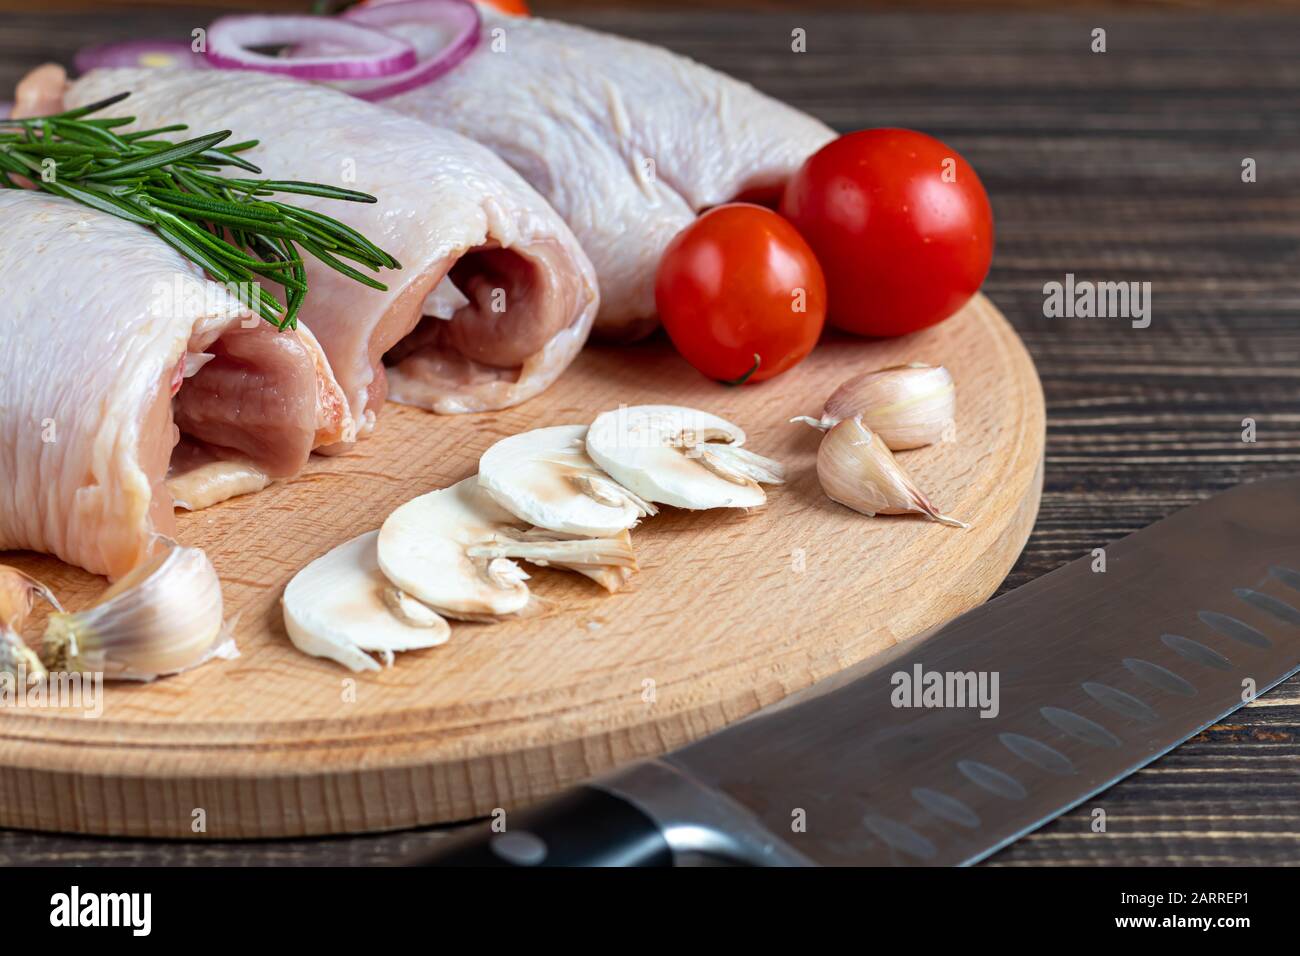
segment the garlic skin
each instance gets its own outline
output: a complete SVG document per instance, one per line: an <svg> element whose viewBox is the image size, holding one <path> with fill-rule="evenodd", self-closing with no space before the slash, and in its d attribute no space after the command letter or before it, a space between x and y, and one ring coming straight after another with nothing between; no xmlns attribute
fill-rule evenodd
<svg viewBox="0 0 1300 956"><path fill-rule="evenodd" d="M32 609L36 597L40 597L58 611L62 610L53 593L42 583L15 568L0 565L0 671L17 675L24 674L41 677L46 673L43 664L22 638L21 629Z"/></svg>
<svg viewBox="0 0 1300 956"><path fill-rule="evenodd" d="M826 431L843 421L859 415L865 427L881 438L889 449L896 451L917 448L945 440L951 436L955 422L955 383L945 367L913 363L860 374L844 382L826 401L821 419L800 416L790 421L805 423Z"/></svg>
<svg viewBox="0 0 1300 956"><path fill-rule="evenodd" d="M823 439L818 452L817 473L825 493L835 501L866 515L916 513L948 526L966 528L967 524L940 513L902 470L882 439L864 425L860 415L833 425Z"/></svg>
<svg viewBox="0 0 1300 956"><path fill-rule="evenodd" d="M233 641L223 638L222 594L218 575L204 552L160 537L154 554L105 591L97 603L80 612L51 614L44 637L42 656L51 670L102 672L105 678L146 681L192 668L214 656L234 657Z"/></svg>

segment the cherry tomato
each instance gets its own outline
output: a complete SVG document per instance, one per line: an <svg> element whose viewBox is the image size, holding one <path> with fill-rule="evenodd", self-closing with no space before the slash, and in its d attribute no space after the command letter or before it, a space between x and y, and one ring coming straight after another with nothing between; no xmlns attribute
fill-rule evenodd
<svg viewBox="0 0 1300 956"><path fill-rule="evenodd" d="M865 336L897 336L938 323L956 313L978 290L989 270L994 244L992 213L986 192L972 167L956 152L937 139L916 131L889 128L859 131L838 138L810 157L787 184L780 208L813 249L825 273L830 298L828 319L833 326Z"/></svg>
<svg viewBox="0 0 1300 956"><path fill-rule="evenodd" d="M525 0L482 0L483 3L503 13L520 16L530 16L530 11ZM396 2L396 0L360 0L358 6L376 5L387 2Z"/></svg>
<svg viewBox="0 0 1300 956"><path fill-rule="evenodd" d="M682 231L670 243L657 270L655 286L657 310L670 338L685 359L706 376L731 383L762 381L784 372L804 359L814 347L825 322L826 289L822 271L808 245L789 222L767 208L745 203L732 203L710 209Z"/></svg>
<svg viewBox="0 0 1300 956"><path fill-rule="evenodd" d="M522 16L528 16L530 12L525 0L483 0L487 5L507 14Z"/></svg>

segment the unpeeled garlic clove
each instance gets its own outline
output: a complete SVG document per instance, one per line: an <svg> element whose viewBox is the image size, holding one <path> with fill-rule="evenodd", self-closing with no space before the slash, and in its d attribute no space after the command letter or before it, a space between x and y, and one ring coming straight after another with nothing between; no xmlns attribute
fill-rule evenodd
<svg viewBox="0 0 1300 956"><path fill-rule="evenodd" d="M903 471L883 441L864 425L860 416L844 420L832 426L823 439L818 452L817 472L824 491L834 500L866 515L916 513L949 526L965 528L966 524L939 512Z"/></svg>
<svg viewBox="0 0 1300 956"><path fill-rule="evenodd" d="M860 416L864 425L894 451L921 447L947 439L951 436L955 420L955 387L952 377L946 368L913 363L861 374L846 381L827 399L821 419L800 416L790 420L811 425L826 431L843 421Z"/></svg>
<svg viewBox="0 0 1300 956"><path fill-rule="evenodd" d="M101 672L109 679L148 680L189 669L215 656L232 657L235 653L232 640L223 639L222 595L219 579L206 554L200 549L183 547L162 537L154 554L106 590L97 603L80 612L51 614L45 634L42 653L47 667L58 670Z"/></svg>
<svg viewBox="0 0 1300 956"><path fill-rule="evenodd" d="M48 587L16 568L0 565L0 672L44 676L45 669L37 654L31 650L21 636L21 629L32 609L36 598L40 597L57 610L61 610L59 603Z"/></svg>

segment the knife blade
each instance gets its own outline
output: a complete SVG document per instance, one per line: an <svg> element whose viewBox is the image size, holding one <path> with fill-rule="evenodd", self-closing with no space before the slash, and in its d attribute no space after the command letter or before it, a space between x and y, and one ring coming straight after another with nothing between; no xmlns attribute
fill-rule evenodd
<svg viewBox="0 0 1300 956"><path fill-rule="evenodd" d="M957 865L974 863L1108 787L1300 670L1300 476L1238 486L1049 573L950 622L664 757L635 764L513 818L507 831L468 835L425 863L498 865L663 864L705 856L750 865Z"/></svg>

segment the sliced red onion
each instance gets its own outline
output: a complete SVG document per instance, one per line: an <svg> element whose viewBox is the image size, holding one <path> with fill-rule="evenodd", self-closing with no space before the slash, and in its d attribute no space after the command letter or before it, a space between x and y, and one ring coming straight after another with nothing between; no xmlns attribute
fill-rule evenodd
<svg viewBox="0 0 1300 956"><path fill-rule="evenodd" d="M413 45L381 30L336 18L295 15L237 15L220 18L207 29L207 61L217 68L251 70L287 75L309 80L347 80L374 79L402 74L417 66L418 58ZM345 51L326 56L273 56L252 52L249 47L293 45L297 48L319 45Z"/></svg>
<svg viewBox="0 0 1300 956"><path fill-rule="evenodd" d="M394 0L387 2L350 8L342 16L349 21L379 29L408 40L416 47L420 62L412 69L379 81L339 83L332 85L364 100L378 101L424 85L445 74L469 55L477 46L480 38L481 18L477 7L468 0Z"/></svg>
<svg viewBox="0 0 1300 956"><path fill-rule="evenodd" d="M189 42L164 39L150 40L137 40L91 46L77 52L74 59L74 66L79 74L85 74L96 68L137 67L151 67L189 69L201 67L203 60L199 54L194 53Z"/></svg>
<svg viewBox="0 0 1300 956"><path fill-rule="evenodd" d="M5 101L7 102L0 102L0 119L8 119L12 114L14 103Z"/></svg>

